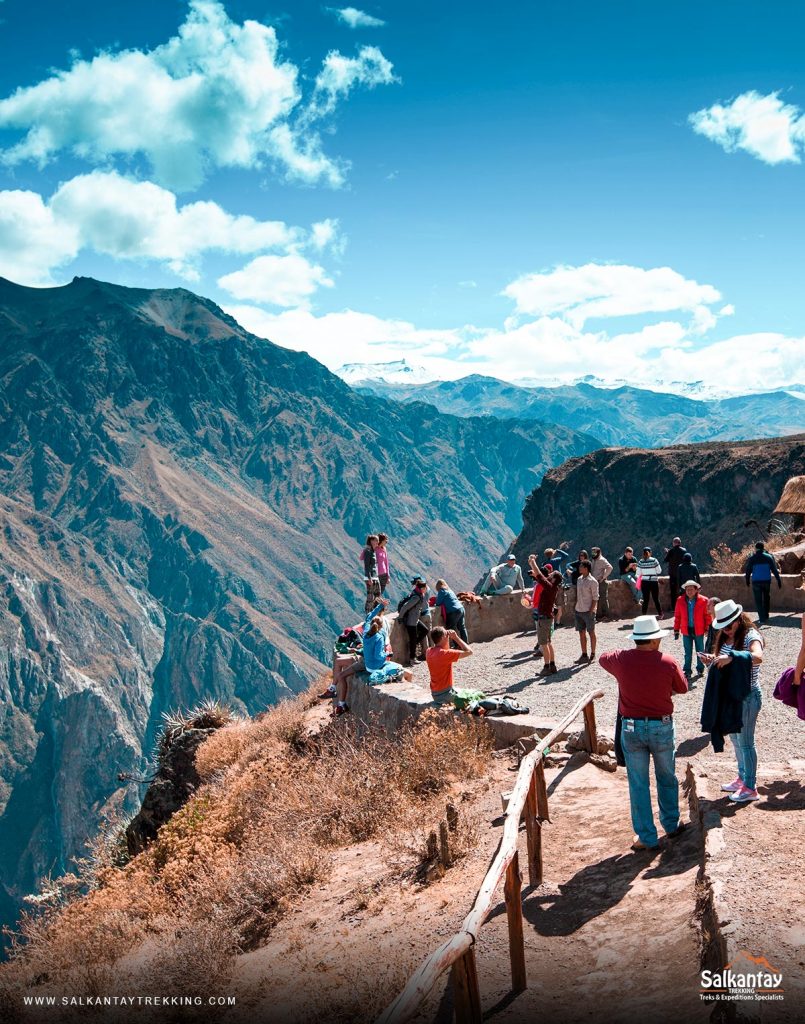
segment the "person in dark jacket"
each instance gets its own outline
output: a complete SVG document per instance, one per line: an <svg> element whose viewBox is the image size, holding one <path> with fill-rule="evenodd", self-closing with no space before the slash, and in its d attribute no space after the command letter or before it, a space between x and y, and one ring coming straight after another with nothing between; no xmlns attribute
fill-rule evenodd
<svg viewBox="0 0 805 1024"><path fill-rule="evenodd" d="M409 654L409 663L413 664L417 659L417 648L421 643L422 655L418 660L425 661L427 652L429 631L422 617L429 614L428 597L428 589L427 584L423 577L418 576L412 579L413 589L406 599L399 605L398 618L405 627L408 636Z"/></svg>
<svg viewBox="0 0 805 1024"><path fill-rule="evenodd" d="M687 551L679 568L677 581L680 594L684 589L686 582L693 581L700 584L701 580L700 573L698 567L693 561L692 554Z"/></svg>
<svg viewBox="0 0 805 1024"><path fill-rule="evenodd" d="M670 592L671 612L673 613L679 593L679 569L687 552L683 546L679 537L674 537L671 548L665 550L664 561L668 567Z"/></svg>
<svg viewBox="0 0 805 1024"><path fill-rule="evenodd" d="M714 750L723 749L723 734L728 733L735 749L738 771L736 779L720 786L732 802L741 803L758 799L757 784L758 759L755 744L756 722L763 703L759 679L760 666L763 660L763 638L741 606L730 599L716 604L714 624L716 635L713 653L699 655L706 662L716 667L712 682L708 672L701 720L703 730L711 732Z"/></svg>
<svg viewBox="0 0 805 1024"><path fill-rule="evenodd" d="M764 624L768 622L770 611L770 592L772 574L776 578L779 588L783 588L775 557L765 550L764 542L757 542L755 546L755 552L748 560L745 569L745 579L747 587L751 585L758 618L758 624Z"/></svg>

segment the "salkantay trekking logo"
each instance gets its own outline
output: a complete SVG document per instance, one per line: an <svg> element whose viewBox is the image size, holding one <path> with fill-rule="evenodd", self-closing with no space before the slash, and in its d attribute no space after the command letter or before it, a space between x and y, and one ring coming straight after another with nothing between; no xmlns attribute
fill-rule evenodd
<svg viewBox="0 0 805 1024"><path fill-rule="evenodd" d="M763 956L755 957L745 951L741 951L732 962L728 964L720 971L705 970L701 972L701 983L700 998L710 1001L727 1000L750 1001L782 1001L784 997L782 985L783 973L775 967Z"/></svg>

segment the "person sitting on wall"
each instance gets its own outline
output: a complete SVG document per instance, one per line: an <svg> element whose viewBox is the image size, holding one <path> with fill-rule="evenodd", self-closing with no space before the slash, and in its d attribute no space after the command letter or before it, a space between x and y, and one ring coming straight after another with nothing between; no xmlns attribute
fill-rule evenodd
<svg viewBox="0 0 805 1024"><path fill-rule="evenodd" d="M508 556L506 561L492 568L480 590L481 594L499 595L510 594L516 589L521 590L525 589L522 571L513 553Z"/></svg>
<svg viewBox="0 0 805 1024"><path fill-rule="evenodd" d="M335 683L337 690L336 695L337 699L333 714L338 717L348 712L347 695L349 678L358 671L367 671L374 682L393 682L402 679L409 681L413 679L413 674L410 670L391 660L388 655L388 637L383 617L389 603L389 599L383 598L367 616L363 625L363 652L361 658L342 668Z"/></svg>
<svg viewBox="0 0 805 1024"><path fill-rule="evenodd" d="M430 679L431 694L435 704L440 705L450 702L454 694L453 666L456 661L471 656L473 652L469 646L454 630L436 626L431 633L433 646L428 649L426 658ZM457 649L450 648L451 641L455 644Z"/></svg>

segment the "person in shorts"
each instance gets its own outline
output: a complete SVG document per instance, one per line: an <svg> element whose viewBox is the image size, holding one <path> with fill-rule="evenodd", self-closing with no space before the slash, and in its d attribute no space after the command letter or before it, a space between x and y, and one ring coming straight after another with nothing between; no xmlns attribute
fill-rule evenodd
<svg viewBox="0 0 805 1024"><path fill-rule="evenodd" d="M576 586L575 627L579 634L581 650L580 657L576 660L576 664L590 664L596 657L596 635L595 630L599 591L599 584L591 572L591 562L585 559L579 562L579 574ZM587 652L587 639L588 633L590 640L590 653Z"/></svg>
<svg viewBox="0 0 805 1024"><path fill-rule="evenodd" d="M544 665L540 674L544 676L555 674L557 670L555 659L555 651L552 639L554 624L555 602L562 583L561 573L551 569L550 563L546 564L544 573L538 566L536 556L530 555L529 560L530 571L540 591L535 611L538 642L542 649L544 657Z"/></svg>

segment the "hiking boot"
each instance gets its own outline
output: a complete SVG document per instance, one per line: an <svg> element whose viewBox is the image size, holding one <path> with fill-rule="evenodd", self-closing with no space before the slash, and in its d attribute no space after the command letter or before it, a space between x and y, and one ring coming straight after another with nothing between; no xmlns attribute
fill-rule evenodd
<svg viewBox="0 0 805 1024"><path fill-rule="evenodd" d="M546 676L552 673L551 672L550 663L546 662L541 670L538 674L540 676Z"/></svg>
<svg viewBox="0 0 805 1024"><path fill-rule="evenodd" d="M587 660L588 664L593 662L596 658L596 656L595 652L594 652L589 655Z"/></svg>
<svg viewBox="0 0 805 1024"><path fill-rule="evenodd" d="M345 704L339 704L334 707L333 713L333 717L339 717L349 713L349 707Z"/></svg>
<svg viewBox="0 0 805 1024"><path fill-rule="evenodd" d="M558 670L554 662L549 663L549 670L546 674L552 675L558 672Z"/></svg>
<svg viewBox="0 0 805 1024"><path fill-rule="evenodd" d="M758 799L759 796L756 790L750 789L742 785L741 789L730 794L729 800L736 803L750 802Z"/></svg>
<svg viewBox="0 0 805 1024"><path fill-rule="evenodd" d="M646 844L639 840L636 840L631 846L631 850L635 852L650 851L656 851L659 849L659 845L654 845L650 846Z"/></svg>
<svg viewBox="0 0 805 1024"><path fill-rule="evenodd" d="M681 821L676 828L670 832L666 833L666 837L670 839L675 838L685 832L687 828L687 824Z"/></svg>
<svg viewBox="0 0 805 1024"><path fill-rule="evenodd" d="M729 783L721 785L721 791L729 793L734 793L739 791L743 788L743 782L739 776L736 779Z"/></svg>
<svg viewBox="0 0 805 1024"><path fill-rule="evenodd" d="M318 699L326 700L327 699L332 699L336 694L336 688L333 686L327 688L324 692L318 694Z"/></svg>
<svg viewBox="0 0 805 1024"><path fill-rule="evenodd" d="M584 664L585 665L589 663L588 655L582 654L575 660L574 664L580 665Z"/></svg>

